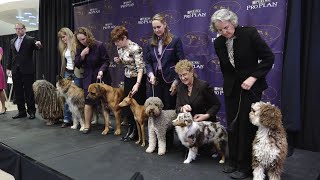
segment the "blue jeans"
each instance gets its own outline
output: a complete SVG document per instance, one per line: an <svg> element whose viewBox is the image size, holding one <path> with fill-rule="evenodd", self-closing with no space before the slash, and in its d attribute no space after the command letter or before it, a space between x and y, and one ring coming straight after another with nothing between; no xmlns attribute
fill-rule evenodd
<svg viewBox="0 0 320 180"><path fill-rule="evenodd" d="M72 114L69 109L69 107L67 103L65 103L64 106L64 118L63 122L66 123L72 123ZM70 75L73 79L73 81L78 87L82 88L82 78L77 78L73 73L67 72L65 71L64 75L65 79L66 77L70 77Z"/></svg>

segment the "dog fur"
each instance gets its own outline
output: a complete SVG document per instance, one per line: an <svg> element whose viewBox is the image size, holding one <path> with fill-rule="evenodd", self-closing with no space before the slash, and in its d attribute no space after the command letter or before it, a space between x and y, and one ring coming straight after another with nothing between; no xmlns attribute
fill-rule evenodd
<svg viewBox="0 0 320 180"><path fill-rule="evenodd" d="M123 99L124 97L124 92L122 88L114 88L106 84L98 83L94 83L90 85L89 84L87 98L94 100L102 100L103 106L103 111L110 110L112 111L115 116L116 122L116 129L114 133L114 135L120 135L121 133L121 127L120 129L121 123L120 114L121 110L119 104ZM107 113L103 113L104 115L105 124L105 128L102 134L105 135L109 132L110 119L111 118L105 114Z"/></svg>
<svg viewBox="0 0 320 180"><path fill-rule="evenodd" d="M259 102L252 104L250 115L249 113L251 123L258 127L254 141L253 140L252 164L254 180L263 180L265 177L265 170L270 180L280 180L283 169L283 165L287 155L287 145L286 133L282 125L282 118L281 111L275 106L269 103Z"/></svg>
<svg viewBox="0 0 320 180"><path fill-rule="evenodd" d="M193 118L190 112L186 112L184 113L179 113L177 117L173 122L173 124L180 140L183 145L189 149L188 155L184 162L185 163L189 163L197 157L199 147L205 144L213 144L216 149L221 157L220 163L225 163L225 156L227 152L228 137L227 132L224 126L222 126L219 122L215 122L205 121L197 122L193 121Z"/></svg>
<svg viewBox="0 0 320 180"><path fill-rule="evenodd" d="M43 119L47 120L47 125L51 125L56 123L58 120L63 118L63 106L64 102L62 97L58 96L56 88L49 82L45 80L38 80L33 83L33 85L34 97L35 101L38 106L38 110Z"/></svg>
<svg viewBox="0 0 320 180"><path fill-rule="evenodd" d="M149 97L146 101L144 105L146 114L147 114L148 118L148 126L149 144L148 148L146 150L147 153L151 153L155 150L157 141L158 139L158 155L164 155L166 152L166 134L167 130L173 127L172 122L172 120L176 118L177 114L176 114L175 110L162 110L164 106L160 98L156 97Z"/></svg>
<svg viewBox="0 0 320 180"><path fill-rule="evenodd" d="M142 140L142 142L141 146L144 147L145 145L145 135L144 124L147 118L147 114L146 116L144 105L139 105L136 100L132 97L131 93L129 93L127 97L125 97L121 103L118 105L121 107L130 106L131 111L133 112L134 118L135 119L138 131L138 134L139 138L137 142L136 140L136 144L139 144Z"/></svg>
<svg viewBox="0 0 320 180"><path fill-rule="evenodd" d="M59 77L59 78L56 84L57 89L60 95L61 95L65 98L66 102L69 106L69 109L72 114L73 124L71 127L73 129L77 129L79 124L79 121L81 126L80 131L83 131L84 129L84 91L80 88L75 85L72 81L72 78L65 78Z"/></svg>

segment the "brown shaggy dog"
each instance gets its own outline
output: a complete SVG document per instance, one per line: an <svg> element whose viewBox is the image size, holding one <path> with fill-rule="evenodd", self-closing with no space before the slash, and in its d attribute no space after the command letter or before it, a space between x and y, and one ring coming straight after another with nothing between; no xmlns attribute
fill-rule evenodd
<svg viewBox="0 0 320 180"><path fill-rule="evenodd" d="M287 155L287 144L286 133L282 125L282 115L280 109L270 103L258 102L252 104L250 115L249 113L251 123L256 126L258 126L258 131L256 132L256 136L253 142L252 163L253 172L254 180L263 180L265 177L265 170L268 175L270 180L280 180L283 169L283 165Z"/></svg>
<svg viewBox="0 0 320 180"><path fill-rule="evenodd" d="M87 98L94 100L101 100L103 104L103 110L111 110L115 116L116 122L116 131L113 133L120 136L121 132L120 125L121 127L120 110L121 110L119 104L123 99L124 97L124 92L122 88L114 88L106 84L96 83L92 83L94 84L89 85ZM102 134L105 135L108 133L109 129L110 120L109 119L109 115L108 117L104 117L105 121L105 128Z"/></svg>
<svg viewBox="0 0 320 180"><path fill-rule="evenodd" d="M144 124L147 118L147 114L146 116L144 105L139 105L135 99L133 98L131 93L129 93L127 97L123 99L123 101L118 105L121 107L130 106L130 108L134 115L134 119L135 119L138 131L138 134L139 138L137 142L136 140L136 144L139 144L142 140L142 142L141 146L144 147L145 145L145 137Z"/></svg>
<svg viewBox="0 0 320 180"><path fill-rule="evenodd" d="M60 95L61 95L65 98L66 102L69 106L69 109L72 114L73 124L71 127L73 129L77 129L80 122L81 129L80 127L80 131L84 131L84 101L85 103L84 95L84 91L80 88L75 85L72 81L72 78L63 78L59 76L58 75L58 80L56 84L57 89Z"/></svg>

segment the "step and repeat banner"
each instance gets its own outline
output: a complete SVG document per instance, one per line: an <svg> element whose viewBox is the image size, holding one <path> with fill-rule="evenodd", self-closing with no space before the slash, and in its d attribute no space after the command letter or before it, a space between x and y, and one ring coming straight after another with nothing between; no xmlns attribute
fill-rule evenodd
<svg viewBox="0 0 320 180"><path fill-rule="evenodd" d="M222 106L218 115L221 122L225 125L225 118L223 98L223 79L218 59L214 50L213 41L218 35L209 30L211 15L217 10L223 8L227 8L238 14L240 26L253 26L257 28L262 38L266 41L273 51L275 55L275 62L273 67L267 78L269 87L263 94L263 101L269 101L280 106L281 75L283 56L283 48L285 33L285 27L287 0L235 0L231 1L227 0L165 0L161 1L149 0L103 0L84 4L74 7L74 22L75 28L83 26L89 28L93 33L97 40L104 42L111 59L110 70L113 82L112 86L119 86L123 80L123 68L113 62L113 57L117 55L116 48L109 38L111 30L118 25L123 25L129 30L129 39L144 47L151 36L153 31L152 29L151 20L154 14L161 13L165 16L171 32L182 39L184 51L187 59L192 61L200 79L206 80L214 88L216 93L222 102Z"/></svg>

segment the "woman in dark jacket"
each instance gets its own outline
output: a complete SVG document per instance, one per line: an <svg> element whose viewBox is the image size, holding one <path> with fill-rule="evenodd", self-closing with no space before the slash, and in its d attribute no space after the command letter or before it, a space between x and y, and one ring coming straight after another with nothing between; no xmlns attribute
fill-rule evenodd
<svg viewBox="0 0 320 180"><path fill-rule="evenodd" d="M268 86L265 77L272 67L274 62L274 56L271 50L266 43L260 36L257 30L253 27L242 27L238 26L238 18L236 14L227 9L222 9L215 12L211 18L211 30L220 34L220 36L214 40L215 51L220 61L220 65L224 80L223 84L227 122L228 126L229 156L229 165L222 170L226 173L231 173L229 177L236 179L242 179L251 175L251 162L252 142L256 132L256 127L249 122L249 113L251 109L251 104L261 100L262 93Z"/></svg>

